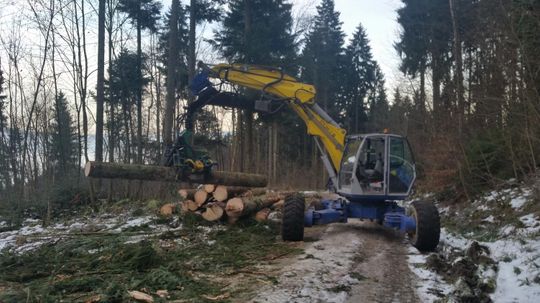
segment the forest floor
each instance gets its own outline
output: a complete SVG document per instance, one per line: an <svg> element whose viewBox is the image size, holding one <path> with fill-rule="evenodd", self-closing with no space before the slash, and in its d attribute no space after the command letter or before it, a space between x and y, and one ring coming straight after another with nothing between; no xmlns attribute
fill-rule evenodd
<svg viewBox="0 0 540 303"><path fill-rule="evenodd" d="M43 227L38 219L27 219L20 228L13 229L0 219L0 302L130 302L130 292L138 291L151 296L154 302L457 302L535 302L540 293L540 208L538 201L538 184L511 181L503 186L478 197L472 203L451 205L438 201L443 226L440 244L436 253L421 254L409 245L402 235L373 223L353 220L346 224L334 224L306 229L305 242L285 243L279 240L279 225L270 221L264 224L246 220L232 226L203 222L193 216L165 218L156 215L161 201L138 202L121 201L111 205L104 203L99 207L89 207L58 219L48 227ZM435 195L423 198L438 200Z"/></svg>

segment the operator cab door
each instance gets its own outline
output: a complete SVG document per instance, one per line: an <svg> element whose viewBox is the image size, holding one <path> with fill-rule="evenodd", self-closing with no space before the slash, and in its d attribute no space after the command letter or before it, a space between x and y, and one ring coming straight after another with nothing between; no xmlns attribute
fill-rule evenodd
<svg viewBox="0 0 540 303"><path fill-rule="evenodd" d="M416 177L414 158L409 143L405 138L397 136L389 136L388 139L388 174L387 178L389 182L388 185L388 193L389 199L404 199L409 195Z"/></svg>
<svg viewBox="0 0 540 303"><path fill-rule="evenodd" d="M387 189L386 182L388 176L386 163L387 155L386 151L387 139L387 135L369 135L353 137L349 138L342 162L339 178L339 186L338 193L346 197L360 199L383 198L386 194Z"/></svg>

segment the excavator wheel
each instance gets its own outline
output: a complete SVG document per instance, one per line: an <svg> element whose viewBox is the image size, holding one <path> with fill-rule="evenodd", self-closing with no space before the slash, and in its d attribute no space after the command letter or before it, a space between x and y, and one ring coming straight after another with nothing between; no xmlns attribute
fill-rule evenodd
<svg viewBox="0 0 540 303"><path fill-rule="evenodd" d="M433 203L425 201L414 201L411 205L408 210L409 215L415 219L416 223L416 227L415 231L409 233L409 239L412 245L422 252L427 252L435 250L439 242L440 234L440 218L439 213L436 207Z"/></svg>
<svg viewBox="0 0 540 303"><path fill-rule="evenodd" d="M302 241L304 237L304 223L305 203L305 199L302 195L294 194L286 197L284 204L283 210L282 227L282 239L285 241Z"/></svg>

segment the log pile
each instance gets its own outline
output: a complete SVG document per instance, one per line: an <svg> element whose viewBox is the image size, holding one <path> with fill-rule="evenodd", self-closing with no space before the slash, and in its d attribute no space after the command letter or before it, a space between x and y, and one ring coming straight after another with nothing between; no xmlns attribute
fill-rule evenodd
<svg viewBox="0 0 540 303"><path fill-rule="evenodd" d="M239 187L209 184L205 184L196 189L181 189L177 192L183 200L180 205L182 213L191 213L200 215L204 220L213 222L222 220L233 224L241 218L253 216L259 222L267 220L273 206L274 205L278 206L283 204L283 195L269 193L264 189L253 189L245 187Z"/></svg>

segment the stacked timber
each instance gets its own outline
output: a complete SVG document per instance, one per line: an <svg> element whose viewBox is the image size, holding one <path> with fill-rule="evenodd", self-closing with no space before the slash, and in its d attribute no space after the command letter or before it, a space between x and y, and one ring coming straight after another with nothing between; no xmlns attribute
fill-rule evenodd
<svg viewBox="0 0 540 303"><path fill-rule="evenodd" d="M241 218L253 216L258 221L265 221L270 213L270 209L274 204L278 205L282 204L283 197L277 194L267 193L266 189L229 186L209 184L205 184L196 189L181 189L177 192L183 200L181 203L181 209L183 213L192 213L201 215L204 220L211 221L216 221L225 220L230 223L234 223Z"/></svg>

